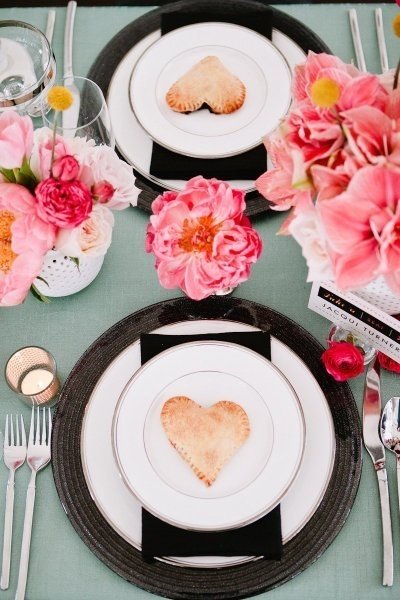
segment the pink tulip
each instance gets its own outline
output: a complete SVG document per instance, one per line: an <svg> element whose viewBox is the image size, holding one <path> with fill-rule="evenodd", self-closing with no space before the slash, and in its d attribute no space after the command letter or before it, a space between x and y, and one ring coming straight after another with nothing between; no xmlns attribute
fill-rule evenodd
<svg viewBox="0 0 400 600"><path fill-rule="evenodd" d="M21 167L25 157L29 156L31 152L33 143L33 126L30 117L23 117L13 111L6 111L0 114L0 168L12 169Z"/></svg>

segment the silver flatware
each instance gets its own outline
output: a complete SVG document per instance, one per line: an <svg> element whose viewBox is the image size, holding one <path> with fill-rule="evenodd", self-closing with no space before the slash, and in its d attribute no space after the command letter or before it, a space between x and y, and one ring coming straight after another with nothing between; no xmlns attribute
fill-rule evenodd
<svg viewBox="0 0 400 600"><path fill-rule="evenodd" d="M50 462L51 456L51 435L52 425L50 408L45 409L32 408L31 420L27 454L27 462L31 470L31 476L27 491L22 544L17 588L15 600L24 600L25 594L28 571L33 516L36 488L36 478L37 472L43 469Z"/></svg>
<svg viewBox="0 0 400 600"><path fill-rule="evenodd" d="M360 71L366 72L366 63L363 49L359 27L358 22L357 13L355 9L349 9L349 18L352 37L356 58L357 65Z"/></svg>
<svg viewBox="0 0 400 600"><path fill-rule="evenodd" d="M15 472L25 461L27 452L25 428L22 415L15 417L15 426L14 424L13 415L7 415L6 420L4 442L4 460L5 464L9 470L9 474L6 491L6 501L4 529L2 567L0 583L0 588L4 590L9 587L10 566L12 539L13 521L15 476Z"/></svg>
<svg viewBox="0 0 400 600"><path fill-rule="evenodd" d="M71 0L67 6L67 10L64 37L64 71L63 75L64 79L63 83L65 87L69 89L73 97L73 105L67 110L63 111L62 116L63 135L74 137L78 122L80 107L80 93L78 87L74 84L73 61L73 34L75 17L77 5L76 0Z"/></svg>
<svg viewBox="0 0 400 600"><path fill-rule="evenodd" d="M382 441L387 448L396 455L397 463L397 483L398 491L399 511L400 509L400 397L392 397L386 404L382 414L380 430Z"/></svg>
<svg viewBox="0 0 400 600"><path fill-rule="evenodd" d="M381 411L380 366L378 359L376 358L368 366L366 375L363 402L363 434L364 444L373 462L377 475L380 498L382 524L383 546L383 585L389 586L393 586L393 547L388 485L385 458L385 450L379 436L379 430Z"/></svg>
<svg viewBox="0 0 400 600"><path fill-rule="evenodd" d="M388 57L385 37L383 23L383 15L381 7L374 10L375 16L375 20L379 53L382 72L383 73L387 72L389 69Z"/></svg>

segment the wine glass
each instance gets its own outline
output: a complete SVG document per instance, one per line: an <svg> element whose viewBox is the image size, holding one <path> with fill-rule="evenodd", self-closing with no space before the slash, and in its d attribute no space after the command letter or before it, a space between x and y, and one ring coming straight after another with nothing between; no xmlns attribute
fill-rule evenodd
<svg viewBox="0 0 400 600"><path fill-rule="evenodd" d="M23 22L12 20L0 21L0 111L15 110L23 114L27 113L35 117L38 113L38 105L53 83L56 75L56 62L50 45L45 35L32 25Z"/></svg>
<svg viewBox="0 0 400 600"><path fill-rule="evenodd" d="M84 137L88 139L94 140L96 145L106 145L114 148L115 142L108 110L102 91L96 83L84 77L77 76L73 76L73 78L69 77L62 82L71 92L73 97L73 102L70 108L61 112L51 109L47 112L43 109L42 116L44 125L52 129L56 128L56 133L66 138L77 137Z"/></svg>

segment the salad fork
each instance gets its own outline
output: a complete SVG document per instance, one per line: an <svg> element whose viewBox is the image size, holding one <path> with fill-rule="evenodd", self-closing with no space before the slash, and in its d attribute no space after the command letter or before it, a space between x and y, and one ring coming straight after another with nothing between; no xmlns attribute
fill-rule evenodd
<svg viewBox="0 0 400 600"><path fill-rule="evenodd" d="M52 426L50 409L42 408L42 419L40 416L40 408L32 408L31 420L27 454L27 462L31 470L31 476L27 491L25 514L18 581L15 600L24 600L25 594L28 571L29 559L32 525L36 486L36 478L37 472L43 469L50 462L51 456L51 434Z"/></svg>
<svg viewBox="0 0 400 600"><path fill-rule="evenodd" d="M6 503L4 529L2 568L0 583L0 587L4 590L8 588L9 584L11 550L12 540L14 500L14 484L15 472L25 461L27 450L25 429L22 415L15 417L15 429L14 426L13 415L7 415L6 420L4 442L4 461L9 471L6 493Z"/></svg>

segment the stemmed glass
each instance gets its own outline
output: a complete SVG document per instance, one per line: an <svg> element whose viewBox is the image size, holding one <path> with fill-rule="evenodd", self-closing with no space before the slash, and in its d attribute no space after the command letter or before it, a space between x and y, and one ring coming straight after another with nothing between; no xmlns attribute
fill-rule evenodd
<svg viewBox="0 0 400 600"><path fill-rule="evenodd" d="M56 63L51 47L45 35L32 25L20 21L9 20L0 22L0 111L9 110L15 110L23 114L27 113L35 117L38 113L38 106L54 81L56 73Z"/></svg>
<svg viewBox="0 0 400 600"><path fill-rule="evenodd" d="M44 108L42 112L42 116L44 125L52 129L56 126L56 133L66 138L79 137L83 137L93 140L96 145L106 145L114 148L115 142L108 110L102 91L96 83L84 77L74 76L73 79L69 78L62 83L72 90L74 100L70 108L60 113L52 109L48 111Z"/></svg>

